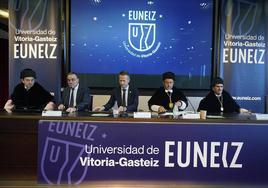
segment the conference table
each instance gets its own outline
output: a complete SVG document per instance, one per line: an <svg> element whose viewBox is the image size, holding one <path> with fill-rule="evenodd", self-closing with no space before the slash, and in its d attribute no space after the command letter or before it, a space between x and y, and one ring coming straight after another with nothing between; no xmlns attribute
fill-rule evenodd
<svg viewBox="0 0 268 188"><path fill-rule="evenodd" d="M35 186L41 186L38 182L38 141L40 126L43 122L47 123L52 122L92 122L103 127L109 127L110 124L115 127L118 125L130 125L130 131L135 131L144 127L144 131L148 131L146 127L153 130L166 131L169 126L171 130L176 130L188 131L187 128L193 126L197 131L193 134L200 136L207 127L210 129L217 127L229 129L236 126L239 130L243 126L249 129L248 136L253 127L260 127L260 131L268 129L268 120L256 120L255 114L218 114L207 116L211 118L203 119L183 119L183 116L163 115L153 114L151 118L133 118L133 114L114 117L112 113L107 112L105 116L96 116L96 112L87 112L65 113L58 117L42 116L40 112L33 113L31 112L16 112L8 113L1 110L0 115L0 186L18 186L22 185ZM86 184L81 183L80 187L85 187L88 185L95 187L147 187L224 187L225 183L219 182L200 181L182 180L177 181L171 178L166 181L156 180L150 176L148 180L142 180L126 177L122 180L107 178L96 178ZM261 179L243 183L242 177L237 184L234 180L226 183L235 187L245 187L254 185L254 187L267 187L267 182ZM254 137L251 135L250 139L256 139L262 136L256 135ZM137 134L144 133L137 131L136 136L141 139ZM212 140L222 135L218 134ZM264 147L268 145L268 141L266 138L267 143ZM231 137L235 138L235 133ZM266 167L267 162L263 165ZM106 130L110 131L110 127ZM265 158L267 152L265 150ZM227 139L222 137L222 140ZM140 127L135 125L142 125ZM169 153L170 157L173 155ZM266 175L268 174L265 170ZM156 127L151 127L153 125ZM263 149L268 149L268 147Z"/></svg>

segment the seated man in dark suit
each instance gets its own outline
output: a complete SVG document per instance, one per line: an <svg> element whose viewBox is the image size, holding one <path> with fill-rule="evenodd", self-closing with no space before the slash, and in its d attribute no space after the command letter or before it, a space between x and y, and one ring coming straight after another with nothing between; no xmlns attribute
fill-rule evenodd
<svg viewBox="0 0 268 188"><path fill-rule="evenodd" d="M224 84L222 79L218 77L212 81L212 89L207 95L204 99L201 100L199 105L198 110L205 110L209 113L232 113L236 112L237 113L248 112L248 110L241 108L240 107L234 100L229 93L224 90Z"/></svg>
<svg viewBox="0 0 268 188"><path fill-rule="evenodd" d="M59 107L58 105L58 110L65 110L68 112L82 111L88 109L91 104L90 97L90 93L89 88L84 88L79 85L79 79L76 73L71 72L67 74L67 79L68 87L64 88L64 89L61 100Z"/></svg>
<svg viewBox="0 0 268 188"><path fill-rule="evenodd" d="M175 78L175 74L172 72L165 72L162 76L163 83L163 87L160 87L153 95L148 102L149 109L156 112L160 113L165 112L171 110L175 107L179 109L177 110L184 110L188 106L188 102L187 99L183 93L175 87L172 86L174 86Z"/></svg>
<svg viewBox="0 0 268 188"><path fill-rule="evenodd" d="M49 110L53 110L54 106L54 102L53 101L54 97L47 91L38 83L36 81L36 73L31 69L25 69L21 71L20 75L21 83L19 84L15 87L10 99L6 102L4 109L9 112L13 110L44 110L42 109Z"/></svg>
<svg viewBox="0 0 268 188"><path fill-rule="evenodd" d="M118 111L121 112L132 112L137 111L138 103L138 96L139 98L138 90L135 88L129 86L130 78L130 76L128 72L126 71L121 71L119 74L119 87L117 87L113 90L109 100L104 106L98 107L95 108L94 111L107 111L110 109L117 103L118 107L119 107Z"/></svg>

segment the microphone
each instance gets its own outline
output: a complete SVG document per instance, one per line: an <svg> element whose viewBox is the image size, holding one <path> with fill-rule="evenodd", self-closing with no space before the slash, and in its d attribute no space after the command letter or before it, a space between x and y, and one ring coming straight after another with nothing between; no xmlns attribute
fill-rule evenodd
<svg viewBox="0 0 268 188"><path fill-rule="evenodd" d="M189 103L195 114L197 112L193 105L187 96L186 95L187 100Z"/></svg>

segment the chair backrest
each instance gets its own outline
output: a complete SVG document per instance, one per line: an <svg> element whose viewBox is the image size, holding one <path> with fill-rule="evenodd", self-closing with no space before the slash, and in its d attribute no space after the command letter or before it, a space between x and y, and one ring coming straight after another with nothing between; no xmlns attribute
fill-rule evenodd
<svg viewBox="0 0 268 188"><path fill-rule="evenodd" d="M88 110L91 111L92 111L93 107L93 95L90 95L90 101L88 105Z"/></svg>
<svg viewBox="0 0 268 188"><path fill-rule="evenodd" d="M199 113L200 109L200 106L202 106L204 102L204 98L205 99L204 97L200 102L198 106L197 112L198 111Z"/></svg>

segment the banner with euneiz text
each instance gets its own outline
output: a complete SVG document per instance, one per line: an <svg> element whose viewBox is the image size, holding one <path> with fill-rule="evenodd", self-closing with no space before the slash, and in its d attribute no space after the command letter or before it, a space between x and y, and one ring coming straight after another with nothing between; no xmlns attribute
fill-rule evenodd
<svg viewBox="0 0 268 188"><path fill-rule="evenodd" d="M268 60L267 53L267 26L268 14L267 9L268 5L268 1L262 0L222 0L221 3L220 27L221 35L220 48L221 76L225 79L224 88L229 91L238 104L242 107L254 112L264 113L265 109L265 97L268 93L268 69L267 64Z"/></svg>
<svg viewBox="0 0 268 188"><path fill-rule="evenodd" d="M89 181L108 180L172 181L217 183L256 184L267 184L268 162L268 125L261 124L209 123L168 123L116 122L67 121L40 121L38 129L38 182L48 184L78 184Z"/></svg>
<svg viewBox="0 0 268 188"><path fill-rule="evenodd" d="M19 0L10 0L9 3L9 94L11 94L14 88L20 81L20 72L26 68L31 68L37 73L37 81L48 91L54 94L57 100L60 96L61 72L61 4L61 0L44 0L40 1L32 0L27 0L23 1Z"/></svg>

